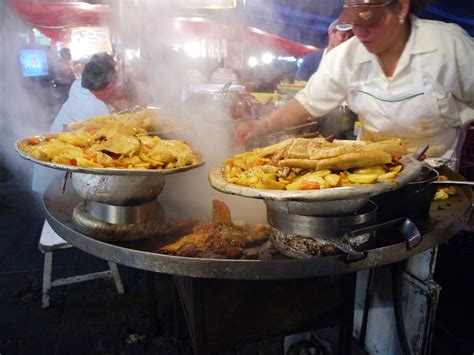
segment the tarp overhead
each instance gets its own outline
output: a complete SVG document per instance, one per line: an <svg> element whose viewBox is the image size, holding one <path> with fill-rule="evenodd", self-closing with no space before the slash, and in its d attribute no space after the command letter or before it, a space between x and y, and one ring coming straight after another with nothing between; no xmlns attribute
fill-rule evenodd
<svg viewBox="0 0 474 355"><path fill-rule="evenodd" d="M110 11L109 5L97 5L81 2L41 2L41 3L29 1L14 0L10 2L11 7L22 17L45 35L53 40L57 41L62 39L62 30L72 26L99 25L107 22Z"/></svg>
<svg viewBox="0 0 474 355"><path fill-rule="evenodd" d="M110 23L114 9L107 5L102 5L90 4L82 2L43 2L39 3L26 0L11 0L10 4L13 9L27 22L36 28L48 37L55 41L63 40L63 30L72 26L95 26ZM253 27L247 28L247 40L250 45L260 45L284 54L296 56L301 56L315 49L307 46L274 34L263 31ZM208 19L200 22L189 22L189 33L198 34L202 34L214 32L220 27L228 27L227 33L236 33L242 30L237 22L224 23L220 23L215 20ZM218 34L224 33L221 29Z"/></svg>
<svg viewBox="0 0 474 355"><path fill-rule="evenodd" d="M314 45L318 47L325 46L327 39L327 29L329 25L341 12L343 0L261 0L257 1L247 1L245 16L248 23L268 32L302 43ZM434 0L417 16L447 22L456 23L465 29L470 35L474 37L474 0Z"/></svg>
<svg viewBox="0 0 474 355"><path fill-rule="evenodd" d="M329 1L325 0L297 0L293 1L287 0L261 0L257 1L248 1L245 11L245 16L246 20L249 25L258 27L268 32L302 43L313 45L317 47L325 47L327 39L327 29L329 25L339 14L342 8L343 0L333 0Z"/></svg>
<svg viewBox="0 0 474 355"><path fill-rule="evenodd" d="M246 2L240 1L240 7L229 12L230 16L221 16L226 11L216 10L204 12L215 20L237 25L239 21L244 21L246 26L260 30L256 32L251 30L251 37L271 42L289 54L296 55L303 54L309 50L298 43L322 47L326 46L327 36L327 27L339 15L344 0L259 0ZM108 5L91 4L83 2L39 2L31 0L10 0L11 7L17 11L26 21L32 24L47 36L59 41L62 29L68 26L99 25L107 22L111 9ZM418 15L425 18L457 23L474 37L474 0L433 0L431 4Z"/></svg>

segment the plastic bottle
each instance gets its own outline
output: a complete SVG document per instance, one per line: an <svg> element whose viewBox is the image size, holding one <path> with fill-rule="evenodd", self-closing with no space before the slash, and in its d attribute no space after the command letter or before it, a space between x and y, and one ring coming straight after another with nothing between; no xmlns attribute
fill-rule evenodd
<svg viewBox="0 0 474 355"><path fill-rule="evenodd" d="M358 137L361 127L361 122L357 120L357 121L354 122L354 128L353 132L354 136Z"/></svg>

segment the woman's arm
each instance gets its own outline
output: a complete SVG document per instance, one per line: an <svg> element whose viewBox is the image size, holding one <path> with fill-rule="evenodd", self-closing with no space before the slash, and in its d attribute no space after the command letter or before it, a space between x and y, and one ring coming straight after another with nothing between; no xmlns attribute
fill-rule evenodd
<svg viewBox="0 0 474 355"><path fill-rule="evenodd" d="M285 105L274 111L261 120L247 121L242 122L237 128L235 132L235 140L239 146L243 146L257 137L284 129L284 128L294 126L303 123L310 115L298 101L294 99L292 99L285 104Z"/></svg>
<svg viewBox="0 0 474 355"><path fill-rule="evenodd" d="M279 109L274 111L262 120L267 127L267 133L279 131L285 128L295 126L304 123L305 119L309 118L311 116L300 103L296 99L292 99Z"/></svg>

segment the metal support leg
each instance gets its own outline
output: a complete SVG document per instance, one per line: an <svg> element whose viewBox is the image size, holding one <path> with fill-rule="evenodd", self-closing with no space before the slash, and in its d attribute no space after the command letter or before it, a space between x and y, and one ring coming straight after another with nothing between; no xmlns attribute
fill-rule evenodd
<svg viewBox="0 0 474 355"><path fill-rule="evenodd" d="M116 264L112 262L108 261L109 269L110 267L111 276L113 277L114 281L117 291L119 294L123 294L124 293L124 289L120 274L118 269L117 264Z"/></svg>
<svg viewBox="0 0 474 355"><path fill-rule="evenodd" d="M182 329L177 329L177 335L179 336L183 334L183 322L188 332L192 343L194 355L205 355L209 354L204 322L204 313L203 284L203 280L198 278L183 277L174 276L173 279L177 294L177 307L181 306L181 314L177 313L177 317L181 317L181 319L177 319L180 323L177 325Z"/></svg>
<svg viewBox="0 0 474 355"><path fill-rule="evenodd" d="M157 298L156 292L155 273L147 271L146 273L146 277L148 293L149 322L149 331L152 336L156 336L160 334L159 325L158 315Z"/></svg>
<svg viewBox="0 0 474 355"><path fill-rule="evenodd" d="M345 299L342 307L343 317L342 323L340 327L338 353L342 355L349 355L351 354L354 313L355 292L356 280L356 273L351 273L342 276L343 288L343 294L345 295Z"/></svg>
<svg viewBox="0 0 474 355"><path fill-rule="evenodd" d="M50 304L49 300L51 287L52 264L53 257L53 253L51 252L45 252L44 255L44 265L43 276L42 299L42 308L48 308Z"/></svg>

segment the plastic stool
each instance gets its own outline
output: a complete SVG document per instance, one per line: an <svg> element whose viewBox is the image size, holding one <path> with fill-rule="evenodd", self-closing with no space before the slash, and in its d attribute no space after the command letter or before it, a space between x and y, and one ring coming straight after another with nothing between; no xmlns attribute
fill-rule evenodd
<svg viewBox="0 0 474 355"><path fill-rule="evenodd" d="M72 248L73 246L57 235L46 220L43 226L39 243L38 248L44 255L43 285L42 286L42 308L48 308L50 304L50 291L52 287L60 286L97 279L106 279L113 278L118 294L123 294L124 290L119 271L117 266L115 263L108 261L109 269L110 270L98 272L74 276L52 280L52 272L53 252L58 250Z"/></svg>

